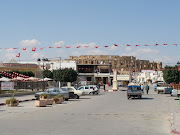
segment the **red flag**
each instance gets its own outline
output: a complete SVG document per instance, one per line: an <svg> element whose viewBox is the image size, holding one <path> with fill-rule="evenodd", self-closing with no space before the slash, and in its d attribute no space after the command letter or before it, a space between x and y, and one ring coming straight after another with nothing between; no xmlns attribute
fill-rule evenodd
<svg viewBox="0 0 180 135"><path fill-rule="evenodd" d="M155 45L156 46L158 46L157 42Z"/></svg>
<svg viewBox="0 0 180 135"><path fill-rule="evenodd" d="M40 50L44 49L46 47L41 47Z"/></svg>
<svg viewBox="0 0 180 135"><path fill-rule="evenodd" d="M32 51L36 51L36 48L32 48Z"/></svg>
<svg viewBox="0 0 180 135"><path fill-rule="evenodd" d="M19 49L17 48L12 48L15 49Z"/></svg>
<svg viewBox="0 0 180 135"><path fill-rule="evenodd" d="M119 46L116 44L114 44L114 46Z"/></svg>
<svg viewBox="0 0 180 135"><path fill-rule="evenodd" d="M88 48L90 46L85 46L83 47Z"/></svg>
<svg viewBox="0 0 180 135"><path fill-rule="evenodd" d="M110 47L108 46L103 46L106 47Z"/></svg>
<svg viewBox="0 0 180 135"><path fill-rule="evenodd" d="M26 50L28 48L23 48L23 50Z"/></svg>
<svg viewBox="0 0 180 135"><path fill-rule="evenodd" d="M95 46L95 48L98 48L100 46Z"/></svg>
<svg viewBox="0 0 180 135"><path fill-rule="evenodd" d="M172 44L175 45L177 46L177 44Z"/></svg>
<svg viewBox="0 0 180 135"><path fill-rule="evenodd" d="M128 44L127 44L127 46L132 46Z"/></svg>
<svg viewBox="0 0 180 135"><path fill-rule="evenodd" d="M59 47L56 48L63 48L59 46Z"/></svg>
<svg viewBox="0 0 180 135"><path fill-rule="evenodd" d="M80 48L82 46L78 46L75 48Z"/></svg>
<svg viewBox="0 0 180 135"><path fill-rule="evenodd" d="M141 45L137 45L135 46L139 46Z"/></svg>
<svg viewBox="0 0 180 135"><path fill-rule="evenodd" d="M166 45L168 44L164 44L162 45Z"/></svg>
<svg viewBox="0 0 180 135"><path fill-rule="evenodd" d="M66 48L72 48L70 46L66 46Z"/></svg>
<svg viewBox="0 0 180 135"><path fill-rule="evenodd" d="M146 45L144 46L150 46L148 45L144 44Z"/></svg>
<svg viewBox="0 0 180 135"><path fill-rule="evenodd" d="M48 48L52 48L54 47L50 47Z"/></svg>
<svg viewBox="0 0 180 135"><path fill-rule="evenodd" d="M20 53L19 52L16 56L16 57L20 57Z"/></svg>

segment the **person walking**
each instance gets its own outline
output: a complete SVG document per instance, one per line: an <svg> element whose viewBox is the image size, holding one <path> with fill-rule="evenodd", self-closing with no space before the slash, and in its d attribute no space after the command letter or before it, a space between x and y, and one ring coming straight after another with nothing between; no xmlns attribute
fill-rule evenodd
<svg viewBox="0 0 180 135"><path fill-rule="evenodd" d="M147 83L146 88L146 89L147 95L149 91L149 87Z"/></svg>
<svg viewBox="0 0 180 135"><path fill-rule="evenodd" d="M144 94L144 86L145 85L141 84L141 89Z"/></svg>

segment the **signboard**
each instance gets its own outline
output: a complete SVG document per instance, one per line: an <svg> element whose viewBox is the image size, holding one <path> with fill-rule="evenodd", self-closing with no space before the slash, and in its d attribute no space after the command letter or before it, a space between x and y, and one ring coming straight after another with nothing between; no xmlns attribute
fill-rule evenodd
<svg viewBox="0 0 180 135"><path fill-rule="evenodd" d="M180 71L180 66L178 66L178 71Z"/></svg>
<svg viewBox="0 0 180 135"><path fill-rule="evenodd" d="M1 82L1 90L14 90L14 82Z"/></svg>

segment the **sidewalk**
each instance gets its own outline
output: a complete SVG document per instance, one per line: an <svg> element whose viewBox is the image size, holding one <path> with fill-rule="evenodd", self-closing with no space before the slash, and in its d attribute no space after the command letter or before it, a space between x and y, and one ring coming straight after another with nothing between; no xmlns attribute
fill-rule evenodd
<svg viewBox="0 0 180 135"><path fill-rule="evenodd" d="M29 101L34 100L35 100L34 94L30 95L18 96L14 96L15 98L21 102ZM3 105L5 105L7 99L12 98L10 97L0 97L0 106Z"/></svg>
<svg viewBox="0 0 180 135"><path fill-rule="evenodd" d="M171 133L180 135L180 112L175 112L170 114L170 120L169 118L171 125Z"/></svg>

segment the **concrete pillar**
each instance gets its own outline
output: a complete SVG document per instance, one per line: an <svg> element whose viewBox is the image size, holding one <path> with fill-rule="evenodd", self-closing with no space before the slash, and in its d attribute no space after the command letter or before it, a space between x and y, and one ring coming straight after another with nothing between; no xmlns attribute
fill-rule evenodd
<svg viewBox="0 0 180 135"><path fill-rule="evenodd" d="M117 70L115 69L113 69L113 86L112 90L115 91L117 91Z"/></svg>

